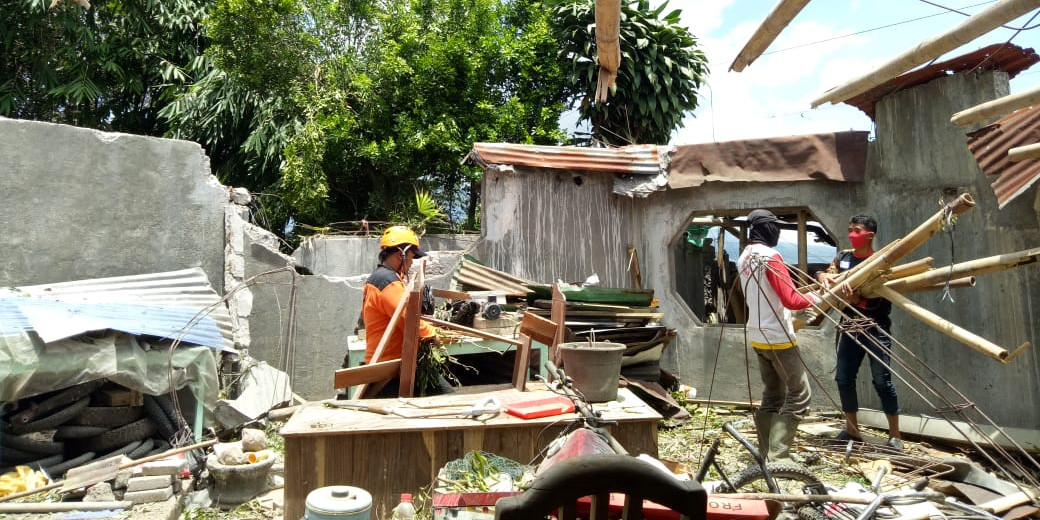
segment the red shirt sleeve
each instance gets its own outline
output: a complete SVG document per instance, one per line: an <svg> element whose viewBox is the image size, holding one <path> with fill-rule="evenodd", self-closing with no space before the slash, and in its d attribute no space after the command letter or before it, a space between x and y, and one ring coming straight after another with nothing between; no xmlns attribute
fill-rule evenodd
<svg viewBox="0 0 1040 520"><path fill-rule="evenodd" d="M790 277L787 266L782 261L781 257L777 254L770 258L766 271L766 276L770 285L779 297L783 306L788 309L793 310L798 310L810 307L812 304L812 300L799 293Z"/></svg>

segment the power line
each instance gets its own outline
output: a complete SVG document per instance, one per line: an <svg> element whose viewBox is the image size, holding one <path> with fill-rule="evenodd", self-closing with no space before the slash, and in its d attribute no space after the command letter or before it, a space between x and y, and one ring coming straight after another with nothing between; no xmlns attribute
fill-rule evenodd
<svg viewBox="0 0 1040 520"><path fill-rule="evenodd" d="M932 14L889 24L843 35L841 35L813 42L798 45L781 49L765 52L762 55L772 54L801 48L828 42L840 39L858 35L893 27L937 16L948 14L946 11ZM967 6L964 8L970 8L992 3L996 0L990 0Z"/></svg>

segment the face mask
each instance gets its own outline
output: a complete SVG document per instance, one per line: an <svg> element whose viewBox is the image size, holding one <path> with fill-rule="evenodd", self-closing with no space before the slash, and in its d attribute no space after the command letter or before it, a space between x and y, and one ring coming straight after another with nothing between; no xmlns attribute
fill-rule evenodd
<svg viewBox="0 0 1040 520"><path fill-rule="evenodd" d="M869 246L874 235L872 232L868 232L850 232L848 235L850 241L854 249L859 249L863 247Z"/></svg>

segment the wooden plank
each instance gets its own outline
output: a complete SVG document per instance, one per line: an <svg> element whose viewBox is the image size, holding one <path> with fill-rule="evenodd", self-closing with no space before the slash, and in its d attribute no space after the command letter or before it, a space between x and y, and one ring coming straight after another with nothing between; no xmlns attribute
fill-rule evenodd
<svg viewBox="0 0 1040 520"><path fill-rule="evenodd" d="M514 363L512 381L514 388L521 392L525 390L530 360L531 345L532 337L521 334L521 346L517 349Z"/></svg>
<svg viewBox="0 0 1040 520"><path fill-rule="evenodd" d="M419 343L419 327L421 315L421 288L425 285L420 271L420 280L417 285L417 289L412 291L405 313L405 319L402 343L402 353L399 377L399 396L404 397L412 397L415 392L415 376Z"/></svg>
<svg viewBox="0 0 1040 520"><path fill-rule="evenodd" d="M392 360L336 370L334 378L334 384L335 388L347 388L365 383L371 383L375 381L390 379L399 376L401 369L401 359Z"/></svg>
<svg viewBox="0 0 1040 520"><path fill-rule="evenodd" d="M520 341L516 339L507 337L481 330L475 329L458 324L449 322L428 316L423 316L422 319L439 327L462 332L477 337L506 343L518 346L520 345Z"/></svg>
<svg viewBox="0 0 1040 520"><path fill-rule="evenodd" d="M431 291L433 296L436 297L457 300L467 300L471 299L471 298L468 292L456 291L443 289L433 288Z"/></svg>
<svg viewBox="0 0 1040 520"><path fill-rule="evenodd" d="M634 288L639 289L642 289L641 278L641 274L639 266L638 255L635 246L628 246L629 259L628 270L631 274Z"/></svg>
<svg viewBox="0 0 1040 520"><path fill-rule="evenodd" d="M551 346L556 336L558 328L558 324L554 322L538 316L530 312L525 312L520 327L520 334L528 336L534 340L544 345Z"/></svg>

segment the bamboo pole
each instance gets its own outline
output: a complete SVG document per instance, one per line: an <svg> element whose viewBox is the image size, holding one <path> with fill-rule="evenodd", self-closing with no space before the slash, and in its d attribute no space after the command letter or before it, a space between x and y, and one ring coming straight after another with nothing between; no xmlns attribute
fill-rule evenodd
<svg viewBox="0 0 1040 520"><path fill-rule="evenodd" d="M0 505L0 514L57 513L61 512L82 511L101 511L123 509L130 509L134 502L128 501L81 502L51 502L29 503L13 503Z"/></svg>
<svg viewBox="0 0 1040 520"><path fill-rule="evenodd" d="M1040 143L1033 143L1035 144L1025 145L1009 149L1008 154L1008 160L1011 162L1018 162L1029 159L1034 159L1040 157Z"/></svg>
<svg viewBox="0 0 1040 520"><path fill-rule="evenodd" d="M1001 0L992 6L973 15L948 31L927 40L876 68L874 71L827 91L810 104L814 108L828 101L834 104L842 102L871 89L913 68L955 49L1040 6L1038 0Z"/></svg>
<svg viewBox="0 0 1040 520"><path fill-rule="evenodd" d="M941 224L948 214L959 215L971 209L976 203L969 193L962 193L959 197L947 203L943 208L905 236L894 241L877 252L859 265L843 273L843 277L839 278L840 283L848 284L852 288L857 289L879 275L879 271L887 269L918 247L941 229ZM820 311L824 312L836 303L842 302L839 292L835 291L837 283L831 290L826 291Z"/></svg>
<svg viewBox="0 0 1040 520"><path fill-rule="evenodd" d="M897 279L927 271L931 268L933 261L933 257L927 257L911 262L892 267L884 276L888 279Z"/></svg>
<svg viewBox="0 0 1040 520"><path fill-rule="evenodd" d="M949 279L950 280L996 272L1034 263L1040 260L1040 248L1034 248L1028 250L993 256L955 264L951 266L934 269L930 271L886 282L884 286L902 293L920 288L942 283Z"/></svg>
<svg viewBox="0 0 1040 520"><path fill-rule="evenodd" d="M803 8L810 0L781 0L767 16L735 58L729 69L731 71L740 72L756 60Z"/></svg>
<svg viewBox="0 0 1040 520"><path fill-rule="evenodd" d="M934 291L938 290L974 287L976 284L976 278L973 276L952 280L948 283L940 283L928 286L916 287L899 292L903 295L912 293ZM876 294L865 294L863 295L869 298L876 297Z"/></svg>
<svg viewBox="0 0 1040 520"><path fill-rule="evenodd" d="M896 291L882 285L878 290L878 294L888 300L919 320L952 338L996 360L1006 363L1012 356L1008 351L977 335L960 327L953 323L925 309ZM1015 353L1016 357L1023 350L1029 346L1028 342L1020 346Z"/></svg>
<svg viewBox="0 0 1040 520"><path fill-rule="evenodd" d="M1019 93L1013 94L989 101L961 111L954 114L951 118L951 123L958 126L965 126L981 122L1010 113L1021 108L1029 107L1040 102L1040 86Z"/></svg>

